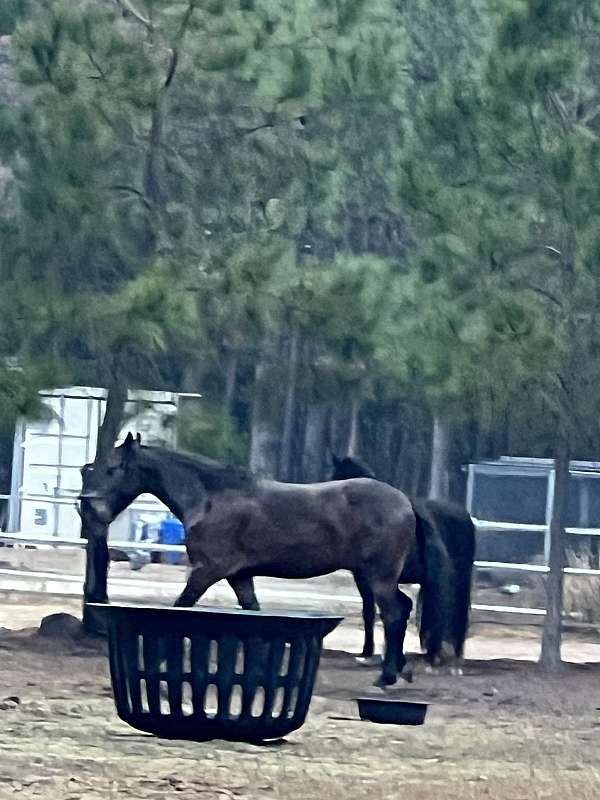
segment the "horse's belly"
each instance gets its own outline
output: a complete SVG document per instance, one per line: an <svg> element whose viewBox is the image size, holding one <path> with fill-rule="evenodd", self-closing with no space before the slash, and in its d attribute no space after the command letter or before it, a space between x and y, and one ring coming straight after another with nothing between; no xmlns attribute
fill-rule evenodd
<svg viewBox="0 0 600 800"><path fill-rule="evenodd" d="M337 542L329 542L321 540L320 545L310 542L300 541L290 545L281 545L270 552L264 552L255 560L255 574L271 577L303 579L325 575L341 569L352 569L349 561L350 557Z"/></svg>
<svg viewBox="0 0 600 800"><path fill-rule="evenodd" d="M254 575L268 577L290 579L305 579L322 576L346 568L337 561L313 563L309 563L305 560L298 562L290 559L288 560L279 560L275 563L265 563L257 565L252 571Z"/></svg>
<svg viewBox="0 0 600 800"><path fill-rule="evenodd" d="M285 578L307 578L321 576L342 569L352 569L352 562L354 555L353 541L342 528L328 521L323 522L307 519L294 519L290 516L283 527L279 521L267 517L247 527L238 539L239 550L245 563L245 567L256 575Z"/></svg>

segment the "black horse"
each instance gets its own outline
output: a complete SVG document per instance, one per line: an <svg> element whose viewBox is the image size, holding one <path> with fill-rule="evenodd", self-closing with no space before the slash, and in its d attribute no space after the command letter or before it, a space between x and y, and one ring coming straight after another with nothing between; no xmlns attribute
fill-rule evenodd
<svg viewBox="0 0 600 800"><path fill-rule="evenodd" d="M177 601L178 606L193 606L209 587L223 578L229 580L244 608L258 608L251 578L256 575L289 578L309 578L346 568L359 578L379 607L384 623L386 645L382 671L377 686L392 685L405 666L403 643L412 601L398 589L397 577L415 543L415 516L409 499L401 491L371 478L303 485L258 479L241 469L155 447L147 447L129 434L122 446L114 448L105 466L86 465L82 470L83 484L81 495L98 519L109 524L116 513L146 491L158 497L184 523L191 570L185 589Z"/></svg>
<svg viewBox="0 0 600 800"><path fill-rule="evenodd" d="M410 498L415 513L417 546L409 555L399 577L399 584L415 583L420 585L419 599L421 611L419 623L420 641L431 664L444 661L444 644L450 645L456 660L462 659L469 620L472 574L475 551L475 528L468 511L454 504L422 498ZM330 480L345 480L360 477L376 478L370 467L359 459L353 457L337 458L334 454L332 458L334 470ZM375 600L367 588L357 579L357 585L363 601L363 616L365 631L363 655L368 658L373 655L374 647L373 632L375 617Z"/></svg>

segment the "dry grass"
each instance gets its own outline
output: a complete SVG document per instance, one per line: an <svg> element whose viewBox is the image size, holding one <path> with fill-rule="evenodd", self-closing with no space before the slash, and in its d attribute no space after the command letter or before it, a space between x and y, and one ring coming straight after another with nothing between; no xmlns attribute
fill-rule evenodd
<svg viewBox="0 0 600 800"><path fill-rule="evenodd" d="M566 575L564 583L564 609L567 614L584 622L595 623L600 623L600 576L580 575ZM594 560L590 549L582 550L578 553L567 551L567 562L570 566L578 568L593 568Z"/></svg>

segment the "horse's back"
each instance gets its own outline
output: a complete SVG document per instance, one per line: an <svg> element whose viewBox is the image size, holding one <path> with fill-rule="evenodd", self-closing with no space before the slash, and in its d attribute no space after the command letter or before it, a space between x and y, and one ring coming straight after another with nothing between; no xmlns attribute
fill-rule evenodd
<svg viewBox="0 0 600 800"><path fill-rule="evenodd" d="M321 557L341 560L337 568L356 569L373 559L398 561L398 570L415 541L415 518L409 498L400 491L368 477L337 482L310 484L291 484L273 481L260 481L253 499L257 515L256 520L262 527L285 532L284 538L307 546L311 544L321 551Z"/></svg>
<svg viewBox="0 0 600 800"><path fill-rule="evenodd" d="M299 505L322 504L336 504L367 507L372 505L381 509L382 505L392 514L410 516L412 512L411 501L403 492L389 485L370 478L356 478L343 481L305 484L288 483L276 481L262 481L257 484L257 498L265 503L271 500L276 502L281 501L292 503L296 501Z"/></svg>

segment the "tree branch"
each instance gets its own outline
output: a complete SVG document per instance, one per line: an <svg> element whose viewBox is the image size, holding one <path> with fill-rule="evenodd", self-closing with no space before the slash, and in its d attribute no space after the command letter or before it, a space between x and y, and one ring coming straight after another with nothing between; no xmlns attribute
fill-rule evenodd
<svg viewBox="0 0 600 800"><path fill-rule="evenodd" d="M141 191L131 186L115 184L108 187L111 190L115 191L119 191L133 194L139 197L142 201L145 206L150 209L151 207L144 195Z"/></svg>
<svg viewBox="0 0 600 800"><path fill-rule="evenodd" d="M562 103L555 92L549 92L548 97L549 101L557 116L564 133L569 134L571 127L569 122L567 113Z"/></svg>
<svg viewBox="0 0 600 800"><path fill-rule="evenodd" d="M541 288L530 284L525 284L525 288L544 297L552 302L556 305L561 309L565 308L564 307L561 301L557 297L547 290Z"/></svg>
<svg viewBox="0 0 600 800"><path fill-rule="evenodd" d="M177 67L178 61L178 51L174 49L171 53L171 57L167 74L163 87L165 90L168 89L175 75Z"/></svg>
<svg viewBox="0 0 600 800"><path fill-rule="evenodd" d="M139 22L145 26L148 30L152 30L152 26L151 21L142 16L142 14L131 4L130 0L115 0L116 4L124 11L131 15Z"/></svg>
<svg viewBox="0 0 600 800"><path fill-rule="evenodd" d="M107 78L105 73L95 59L92 53L88 51L86 51L89 60L92 65L98 72L101 79L106 82Z"/></svg>
<svg viewBox="0 0 600 800"><path fill-rule="evenodd" d="M179 59L179 47L186 33L193 14L195 10L198 0L190 0L188 7L184 15L180 26L175 38L171 52L171 57L165 81L163 87L164 90L168 89L172 82L175 76Z"/></svg>
<svg viewBox="0 0 600 800"><path fill-rule="evenodd" d="M249 128L243 129L239 127L238 132L241 135L249 135L256 132L260 130L267 129L275 127L275 123L264 123L264 124Z"/></svg>
<svg viewBox="0 0 600 800"><path fill-rule="evenodd" d="M534 117L533 110L530 104L528 104L528 115L532 131L534 135L535 142L538 150L540 154L543 153L543 148L540 135L537 124Z"/></svg>

